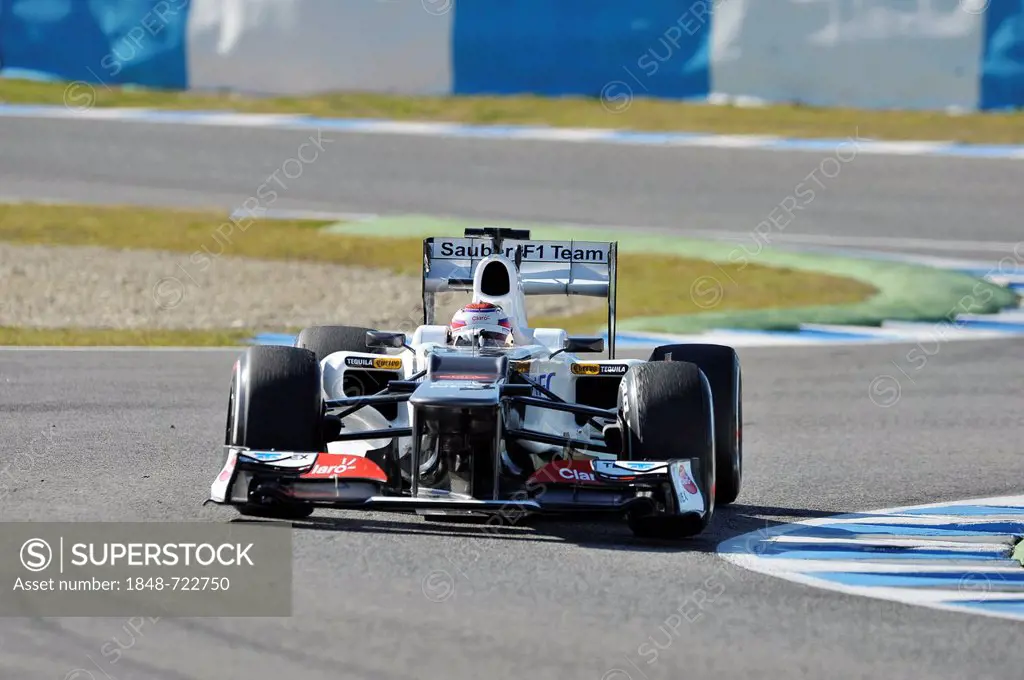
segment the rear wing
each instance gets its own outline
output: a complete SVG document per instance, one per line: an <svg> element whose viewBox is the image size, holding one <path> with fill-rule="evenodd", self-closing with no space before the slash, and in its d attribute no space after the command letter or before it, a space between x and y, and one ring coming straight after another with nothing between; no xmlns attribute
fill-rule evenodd
<svg viewBox="0 0 1024 680"><path fill-rule="evenodd" d="M608 341L609 358L614 358L616 315L616 276L617 242L531 240L529 230L489 228L466 228L464 237L429 237L423 240L423 267L422 286L424 309L424 324L433 324L435 308L434 297L436 293L452 291L472 291L476 269L484 258L495 253L503 254L515 263L525 295L578 295L607 298L608 304Z"/></svg>

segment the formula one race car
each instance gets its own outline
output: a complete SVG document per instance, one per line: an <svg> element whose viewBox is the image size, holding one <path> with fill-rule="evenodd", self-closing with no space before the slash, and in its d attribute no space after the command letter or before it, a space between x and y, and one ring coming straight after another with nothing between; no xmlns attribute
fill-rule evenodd
<svg viewBox="0 0 1024 680"><path fill-rule="evenodd" d="M732 347L702 344L660 346L645 360L615 358L616 243L532 240L525 229L467 228L463 238L435 237L423 240L423 322L412 335L344 326L322 326L303 329L293 346L250 346L234 364L230 389L223 468L212 485L210 502L233 505L244 515L288 519L305 518L317 507L418 512L427 515L481 515L507 522L531 513L605 512L625 517L636 536L682 538L704 531L716 505L734 502L741 488L741 367ZM588 360L579 355L605 353L604 337L571 337L562 329L528 327L525 299L538 293L601 296L608 299L607 359ZM466 335L467 328L434 324L435 294L453 290L472 291L472 310L502 310L503 342L490 342L487 331Z"/></svg>

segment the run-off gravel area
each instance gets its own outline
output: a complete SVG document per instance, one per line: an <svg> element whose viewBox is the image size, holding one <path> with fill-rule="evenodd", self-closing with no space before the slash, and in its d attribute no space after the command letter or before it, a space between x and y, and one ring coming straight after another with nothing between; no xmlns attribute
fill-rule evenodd
<svg viewBox="0 0 1024 680"><path fill-rule="evenodd" d="M144 250L126 251L96 247L19 245L0 243L0 326L183 329L247 328L272 329L334 323L411 330L423 319L419 278L352 266L223 257L212 260L204 269L190 264L187 254ZM577 313L604 304L602 299L559 296L532 297L529 310L533 316ZM443 319L469 296L455 293L439 296L438 319Z"/></svg>

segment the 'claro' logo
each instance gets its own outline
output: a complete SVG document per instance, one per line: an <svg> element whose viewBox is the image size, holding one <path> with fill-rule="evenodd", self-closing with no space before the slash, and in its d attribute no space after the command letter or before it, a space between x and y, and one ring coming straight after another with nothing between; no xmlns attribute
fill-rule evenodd
<svg viewBox="0 0 1024 680"><path fill-rule="evenodd" d="M587 363L573 363L571 366L571 373L575 375L598 375L600 371L600 368L599 364Z"/></svg>

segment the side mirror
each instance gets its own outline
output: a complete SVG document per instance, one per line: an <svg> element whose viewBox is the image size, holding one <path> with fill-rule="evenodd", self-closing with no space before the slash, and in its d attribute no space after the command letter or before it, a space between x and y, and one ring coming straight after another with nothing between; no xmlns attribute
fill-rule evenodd
<svg viewBox="0 0 1024 680"><path fill-rule="evenodd" d="M529 384L511 383L505 383L500 386L500 395L503 397L528 397L532 395L534 390L533 386Z"/></svg>
<svg viewBox="0 0 1024 680"><path fill-rule="evenodd" d="M565 350L570 353L600 353L605 351L605 343L603 338L599 337L570 337L567 342Z"/></svg>
<svg viewBox="0 0 1024 680"><path fill-rule="evenodd" d="M402 348L406 346L406 335L400 332L376 331L370 331L366 332L366 346L370 348Z"/></svg>
<svg viewBox="0 0 1024 680"><path fill-rule="evenodd" d="M419 382L407 380L390 380L387 385L389 394L412 394L420 384Z"/></svg>

